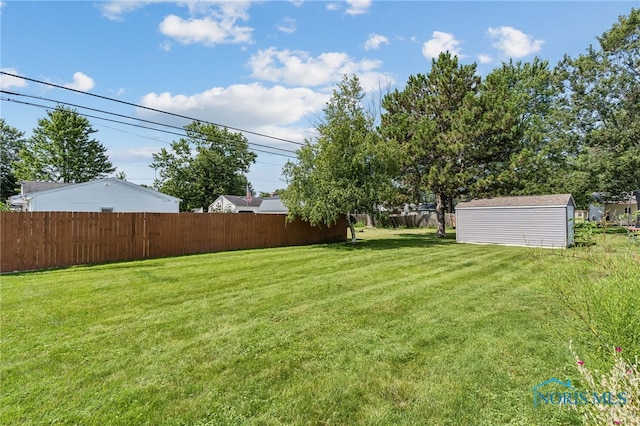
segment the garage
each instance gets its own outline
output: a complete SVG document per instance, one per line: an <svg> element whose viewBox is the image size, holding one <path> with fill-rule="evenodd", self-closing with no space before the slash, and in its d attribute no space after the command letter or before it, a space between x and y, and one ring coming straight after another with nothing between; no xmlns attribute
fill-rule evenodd
<svg viewBox="0 0 640 426"><path fill-rule="evenodd" d="M516 196L474 199L458 203L455 208L456 218L456 240L461 243L494 244L516 246L557 248L566 248L574 244L574 217L575 203L571 194L550 194L551 195Z"/></svg>

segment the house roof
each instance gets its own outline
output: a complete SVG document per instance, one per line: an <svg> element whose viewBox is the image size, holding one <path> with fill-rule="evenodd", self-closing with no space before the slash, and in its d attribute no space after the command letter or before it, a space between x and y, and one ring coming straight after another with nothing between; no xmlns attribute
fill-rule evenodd
<svg viewBox="0 0 640 426"><path fill-rule="evenodd" d="M258 197L253 197L247 204L247 200L246 196L226 195L222 195L219 197L223 197L231 203L237 207L241 207L245 206L252 207L258 207L262 204L262 199Z"/></svg>
<svg viewBox="0 0 640 426"><path fill-rule="evenodd" d="M73 185L72 183L46 182L36 181L21 181L21 194L28 194L59 188L66 186Z"/></svg>
<svg viewBox="0 0 640 426"><path fill-rule="evenodd" d="M152 189L148 188L120 179L111 177L81 183L73 184L59 184L48 189L43 189L10 197L10 200L18 200L21 198L37 193L37 195L47 194L66 190L72 188L76 188L82 186L86 186L95 185L96 183L113 184L127 187L127 188L159 198L171 199L173 200L180 201L180 199L157 191ZM35 185L36 188L47 186L46 184L52 184L49 182L33 182L40 184L45 184L45 185Z"/></svg>
<svg viewBox="0 0 640 426"><path fill-rule="evenodd" d="M550 194L548 195L514 196L476 199L461 202L456 205L456 209L465 208L482 208L521 207L563 207L569 205L575 205L571 194Z"/></svg>
<svg viewBox="0 0 640 426"><path fill-rule="evenodd" d="M288 213L288 209L281 200L279 196L273 196L275 197L270 197L262 199L262 202L259 208L259 213Z"/></svg>

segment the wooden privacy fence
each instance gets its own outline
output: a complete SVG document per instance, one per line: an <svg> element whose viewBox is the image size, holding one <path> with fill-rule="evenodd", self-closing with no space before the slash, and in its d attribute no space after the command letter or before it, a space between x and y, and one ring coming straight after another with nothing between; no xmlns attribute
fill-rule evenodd
<svg viewBox="0 0 640 426"><path fill-rule="evenodd" d="M287 223L284 215L235 214L215 213L207 214L185 213L109 213L87 212L0 212L0 272L24 271L84 264L91 264L221 251L302 245L346 241L347 218L342 218L332 227L314 227L299 219Z"/></svg>

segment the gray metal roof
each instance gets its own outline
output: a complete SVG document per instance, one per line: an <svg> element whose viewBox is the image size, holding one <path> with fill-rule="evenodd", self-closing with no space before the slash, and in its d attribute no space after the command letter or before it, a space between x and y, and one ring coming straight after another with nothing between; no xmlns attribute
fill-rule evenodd
<svg viewBox="0 0 640 426"><path fill-rule="evenodd" d="M522 207L540 207L545 206L549 207L553 206L562 207L569 205L575 205L571 194L551 194L547 195L515 196L475 199L458 203L455 208L457 209L466 208L481 208Z"/></svg>
<svg viewBox="0 0 640 426"><path fill-rule="evenodd" d="M274 197L270 197L262 199L262 203L259 208L259 213L289 213L287 208L282 201L278 195Z"/></svg>
<svg viewBox="0 0 640 426"><path fill-rule="evenodd" d="M29 186L30 191L26 193L23 181L22 187L23 193L20 195L16 195L9 198L13 199L17 199L21 197L21 195L31 195L35 193L45 193L63 191L81 186L89 186L101 182L105 184L116 184L160 198L164 198L181 201L181 199L160 192L153 189L144 187L115 177L107 177L86 182L78 183L62 183L42 182L24 181L34 185Z"/></svg>

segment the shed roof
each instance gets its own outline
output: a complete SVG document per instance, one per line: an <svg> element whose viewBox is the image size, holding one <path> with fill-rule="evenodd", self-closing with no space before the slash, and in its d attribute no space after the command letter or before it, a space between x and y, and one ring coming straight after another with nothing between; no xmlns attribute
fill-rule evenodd
<svg viewBox="0 0 640 426"><path fill-rule="evenodd" d="M549 194L547 195L515 196L475 199L461 202L456 205L456 209L467 208L490 208L513 207L563 207L569 205L575 205L571 194Z"/></svg>

